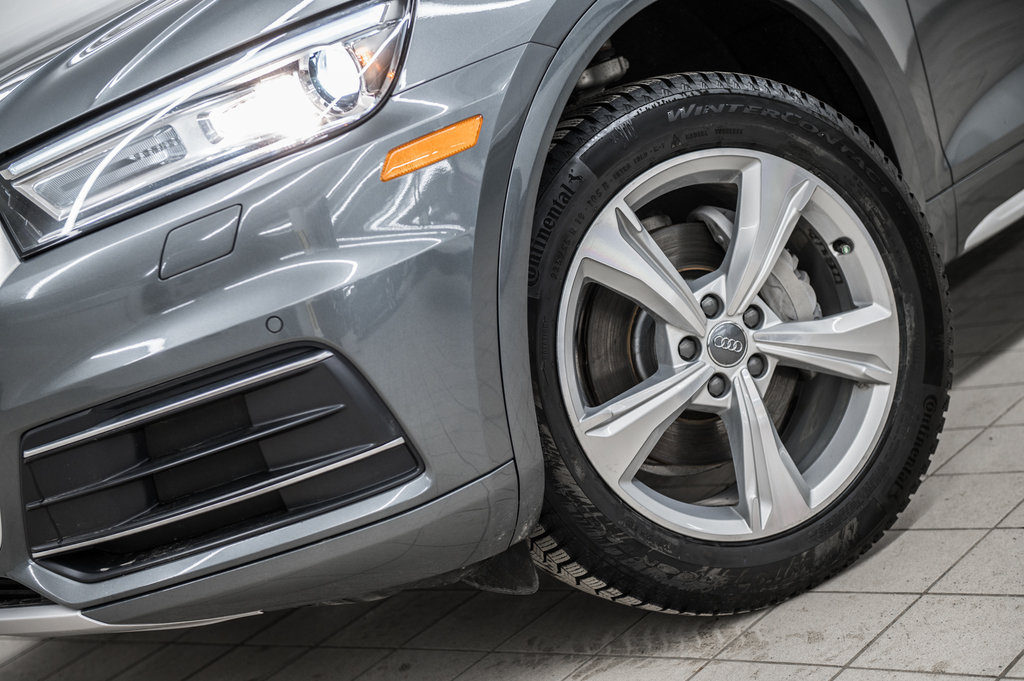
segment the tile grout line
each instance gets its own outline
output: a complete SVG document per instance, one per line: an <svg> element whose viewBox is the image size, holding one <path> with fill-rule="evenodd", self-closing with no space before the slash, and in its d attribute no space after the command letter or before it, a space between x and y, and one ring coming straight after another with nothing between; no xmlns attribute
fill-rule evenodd
<svg viewBox="0 0 1024 681"><path fill-rule="evenodd" d="M262 633L288 615L284 614L274 619L265 626L259 629L248 637L237 643L233 644L201 643L194 643L174 641L169 645L195 645L222 646L227 649L220 655L216 655L205 664L201 666L189 675L189 678L195 678L207 669L211 667L237 650L243 648L245 642Z"/></svg>
<svg viewBox="0 0 1024 681"><path fill-rule="evenodd" d="M393 652L404 649L415 649L407 648L407 644L415 638L456 610L479 596L483 592L478 592L471 595L440 615L394 646L354 645L327 645L326 641L357 624L366 617L380 608L390 598L383 598L371 608L354 619L340 627L323 639L317 645L309 646L311 650L320 648L339 649L352 649L356 650L365 649L391 650ZM404 593L414 593L418 590L410 590ZM451 651L455 652L477 652L475 651ZM429 590L424 590L423 593L429 593ZM422 650L438 650L426 648ZM390 654L381 659L386 659Z"/></svg>
<svg viewBox="0 0 1024 681"><path fill-rule="evenodd" d="M564 596L553 604L543 612L540 613L513 633L503 639L492 648L488 653L506 652L498 650L516 636L567 600L575 592L567 591Z"/></svg>
<svg viewBox="0 0 1024 681"><path fill-rule="evenodd" d="M375 603L364 612L331 632L315 643L307 647L311 650L317 649L324 646L325 642L331 638L355 623L374 612L386 602L388 598L384 598ZM269 630L269 626L245 640L247 642L259 635ZM276 624L285 618L282 618L273 624ZM328 606L331 607L339 607L337 606Z"/></svg>
<svg viewBox="0 0 1024 681"><path fill-rule="evenodd" d="M997 681L1008 678L1009 673L1024 657L1024 650L1022 650L1002 671L997 677Z"/></svg>
<svg viewBox="0 0 1024 681"><path fill-rule="evenodd" d="M898 621L923 598L923 594L920 594L915 598L867 643L842 666L842 671L850 669L859 658L876 642L890 630L897 621Z"/></svg>
<svg viewBox="0 0 1024 681"><path fill-rule="evenodd" d="M814 593L833 595L867 595L890 596L939 596L943 597L958 596L977 598L992 598L1024 600L1024 593L996 593L974 592L948 592L944 591L928 592L868 591L814 591Z"/></svg>
<svg viewBox="0 0 1024 681"><path fill-rule="evenodd" d="M111 681L126 674L172 645L173 645L173 642L167 642L161 645L156 645L155 650L136 661L109 678ZM149 644L138 642L130 642L120 645L147 645Z"/></svg>
<svg viewBox="0 0 1024 681"><path fill-rule="evenodd" d="M33 645L18 653L13 657L6 660L0 663L0 673L6 667L17 660L42 646L44 644L50 639L40 639Z"/></svg>
<svg viewBox="0 0 1024 681"><path fill-rule="evenodd" d="M987 327L1012 326L1005 335L1001 337L990 345L980 352L989 352L995 349L995 346L1015 333L1021 331L1024 326L1020 320L986 321L963 322L954 320L955 329L978 329ZM971 355L977 353L967 353Z"/></svg>
<svg viewBox="0 0 1024 681"><path fill-rule="evenodd" d="M1024 397L1021 397L1010 406L1003 411L999 413L990 421L986 425L980 426L974 426L979 427L986 429L993 426L998 421L1017 408L1018 405L1024 404ZM961 390L985 389L987 388L961 388Z"/></svg>
<svg viewBox="0 0 1024 681"><path fill-rule="evenodd" d="M609 642L605 644L593 653L587 654L582 662L559 681L566 681L579 672L583 667L599 658L614 659L666 659L689 660L698 661L703 663L690 675L686 677L688 681L698 674L713 661L714 657L708 658L698 657L649 655L645 656L611 654L609 653L601 654L603 650L637 626L650 616L659 614L652 612L648 612L642 617ZM729 646L765 616L774 608L767 608L764 613L757 617L746 627L727 642L722 648L719 653ZM517 634L517 632L501 643L499 647Z"/></svg>
<svg viewBox="0 0 1024 681"><path fill-rule="evenodd" d="M966 552L935 581L928 588L925 593L932 595L941 595L939 594L931 594L931 589L959 564L980 544L998 529L1000 529L1000 525L1006 521L1024 502L1024 500L1022 500L999 519L995 521L992 527L990 527L980 539L972 545L970 549ZM1022 597L1018 593L1015 597ZM989 594L976 594L979 595L991 595ZM1015 529L1013 528L1002 528L1005 529ZM955 594L959 596L965 594Z"/></svg>
<svg viewBox="0 0 1024 681"><path fill-rule="evenodd" d="M1009 518L1011 516L1019 510L1024 510L1024 499L1022 499L1010 512L999 521L994 529L1024 529L1024 526L1012 526L1002 527L1002 524L1006 522Z"/></svg>
<svg viewBox="0 0 1024 681"><path fill-rule="evenodd" d="M1020 470L998 471L957 472L943 473L936 472L928 475L928 477L936 477L949 478L973 476L1005 476L1009 474L1017 474L1024 473L1024 467Z"/></svg>
<svg viewBox="0 0 1024 681"><path fill-rule="evenodd" d="M394 648L380 659L357 676L353 677L351 681L358 681L372 672L391 657L404 650L416 649L414 648L399 647L401 648ZM464 668L460 670L455 676L446 677L445 681L455 681L461 676L470 670L490 653L477 650L471 650L476 654L476 658ZM468 652L463 650L431 650L427 651L440 653L447 652Z"/></svg>
<svg viewBox="0 0 1024 681"><path fill-rule="evenodd" d="M920 601L925 595L941 597L975 597L980 596L1003 597L999 595L983 594L949 594L931 591L931 590L963 561L1003 523L1024 501L1023 500L993 524L969 549L935 580L932 583L915 603ZM1007 665L997 677L997 679L1003 679L1016 662L1024 655L1023 650L1016 658ZM1021 594L1010 597L1021 598Z"/></svg>
<svg viewBox="0 0 1024 681"><path fill-rule="evenodd" d="M1002 424L994 423L988 426L973 426L955 427L944 429L952 432L955 431L978 429L982 430L997 429L1024 428L1024 423L1006 423Z"/></svg>
<svg viewBox="0 0 1024 681"><path fill-rule="evenodd" d="M931 477L940 474L942 470L961 454L965 450L986 432L988 428L981 428L978 433L958 449L944 462L933 471L927 472L927 477ZM941 437L939 442L941 446Z"/></svg>
<svg viewBox="0 0 1024 681"><path fill-rule="evenodd" d="M709 663L712 661L727 659L720 656L728 650L728 649L760 622L777 609L778 605L774 605L764 609L763 613L758 616L746 627L740 632L717 652L709 658Z"/></svg>
<svg viewBox="0 0 1024 681"><path fill-rule="evenodd" d="M205 664L201 666L190 674L188 678L194 678L215 664L229 655L235 650L241 647L240 645L232 647L230 646L225 646L227 649L219 655L216 655ZM180 644L174 644L177 645L192 645L185 643ZM182 681L189 681L186 679Z"/></svg>
<svg viewBox="0 0 1024 681"><path fill-rule="evenodd" d="M848 670L853 671L883 672L891 674L907 674L934 678L939 681L944 678L956 679L967 678L989 680L995 679L991 674L982 674L970 672L960 672L954 673L946 672L924 671L910 671L903 669L886 668L864 667L852 666L841 670L844 672Z"/></svg>
<svg viewBox="0 0 1024 681"><path fill-rule="evenodd" d="M954 379L954 383L951 387L952 390L972 390L979 389L1000 388L1024 386L1024 381L1018 380L1003 382L984 383L975 385L968 385L958 384Z"/></svg>
<svg viewBox="0 0 1024 681"><path fill-rule="evenodd" d="M478 590L477 592L472 594L468 597L459 602L430 621L405 639L399 644L398 649L404 649L407 644L415 638L423 633L428 629L436 624L456 610L467 604L475 599L479 598L483 592Z"/></svg>
<svg viewBox="0 0 1024 681"><path fill-rule="evenodd" d="M470 668L486 657L492 654L507 654L516 655L525 653L519 652L499 652L499 648L517 635L536 622L549 612L566 600L572 595L573 591L567 591L562 597L551 604L548 608L531 619L513 633L507 636L489 649L485 651L480 659L468 668L459 673L460 674L451 681L457 681L458 678L465 675ZM574 674L593 659L593 655L590 655L571 671L560 681L564 681Z"/></svg>
<svg viewBox="0 0 1024 681"><path fill-rule="evenodd" d="M572 668L572 671L567 674L557 681L568 681L572 676L574 674L578 672L588 665L593 661L594 657L589 657L578 665ZM454 681L460 681L457 677ZM462 674L458 675L462 677Z"/></svg>
<svg viewBox="0 0 1024 681"><path fill-rule="evenodd" d="M947 531L984 531L992 528L985 526L951 526L947 527L935 527L913 528L901 528L890 531L909 532L924 532ZM998 528L1001 529L1022 529L1019 527ZM944 477L954 477L952 476L941 476ZM1019 508L1019 505L1013 508ZM918 593L916 592L908 592L911 593Z"/></svg>
<svg viewBox="0 0 1024 681"><path fill-rule="evenodd" d="M646 611L642 616L613 638L601 646L589 656L594 657L600 656L602 652L616 641L625 636L631 631L656 613L653 611ZM607 654L603 657L616 657L616 654Z"/></svg>
<svg viewBox="0 0 1024 681"><path fill-rule="evenodd" d="M936 579L926 588L922 595L946 596L946 593L932 592L932 589L951 572L994 531L994 527L988 529L978 540L971 545L969 549L965 552ZM957 595L971 595L969 594L954 594ZM1001 521L996 521L996 526Z"/></svg>
<svg viewBox="0 0 1024 681"><path fill-rule="evenodd" d="M97 643L97 644L88 649L80 655L76 656L71 660L38 681L44 681L53 677L83 658L87 655L93 652L103 645L103 643ZM36 648L31 649L35 650Z"/></svg>
<svg viewBox="0 0 1024 681"><path fill-rule="evenodd" d="M1019 381L1002 384L985 385L975 386L951 386L951 392L962 391L974 391L985 390L993 388L1010 387L1024 387L1024 382ZM990 424L977 424L969 426L958 426L953 429L959 429L985 427ZM1005 415L1006 411L1000 412L999 417ZM1017 402L1013 404L1016 406Z"/></svg>
<svg viewBox="0 0 1024 681"><path fill-rule="evenodd" d="M239 646L261 647L265 645L273 645L277 647L302 647L313 649L323 646L326 641L357 621L370 614L382 605L388 599L384 598L375 603L368 609L351 620L332 630L321 638L306 644L266 644L252 643L253 639L265 633L288 617L295 613L318 607L342 608L348 605L355 605L357 604L318 605L301 606L291 609L283 616L277 619L267 627L260 630L244 640ZM328 646L333 648L347 646Z"/></svg>
<svg viewBox="0 0 1024 681"><path fill-rule="evenodd" d="M488 655L499 654L517 655L528 654L567 654L560 652L554 652L550 653L526 651L500 651L499 648L507 643L540 619L568 598L574 592L566 591L564 595L553 603L545 610L539 613L531 620L518 629L501 640L495 645L482 651L478 650L469 650L449 648L413 648L403 647L402 650L425 650L447 652L481 652L479 659L461 672L451 681L457 681ZM563 681L579 671L586 665L591 662L594 655L583 655L587 658L558 681ZM469 602L472 598L465 600L464 604ZM380 660L381 662L389 656L389 654ZM357 677L352 681L359 681Z"/></svg>
<svg viewBox="0 0 1024 681"><path fill-rule="evenodd" d="M737 633L731 638L713 655L709 657L691 657L693 658L682 657L642 656L646 659L689 659L702 662L690 675L686 677L686 681L690 681L693 679L716 660L717 656L729 647L766 616L771 611L776 607L772 606L764 609L764 612L753 618L752 622ZM634 627L639 625L646 617L641 619L615 639L607 644L602 649L630 631ZM617 657L613 655L607 655L604 657ZM636 656L621 656L627 658ZM595 655L599 654L600 650Z"/></svg>
<svg viewBox="0 0 1024 681"><path fill-rule="evenodd" d="M728 664L732 663L739 664L748 664L781 667L795 667L829 669L835 669L837 674L842 672L843 668L837 665L831 664L824 664L801 662L792 662L773 660L737 659L708 659L705 664L698 671L694 672L693 676L687 677L687 681L691 681L694 677L713 663ZM830 680L835 677L830 677Z"/></svg>
<svg viewBox="0 0 1024 681"><path fill-rule="evenodd" d="M264 675L252 678L250 681L266 681L274 675L284 670L289 666L309 652L307 651L288 659L287 659L278 666L273 667L269 672L264 674ZM276 646L259 646L266 648L273 648ZM240 649L244 646L240 646L236 649Z"/></svg>

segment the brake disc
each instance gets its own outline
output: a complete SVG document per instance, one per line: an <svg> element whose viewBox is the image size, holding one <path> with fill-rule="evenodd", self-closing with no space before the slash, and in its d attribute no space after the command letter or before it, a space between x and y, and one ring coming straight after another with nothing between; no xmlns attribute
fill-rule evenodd
<svg viewBox="0 0 1024 681"><path fill-rule="evenodd" d="M653 340L654 320L631 301L599 287L594 287L587 304L581 340L581 374L589 379L588 390L593 404L600 404L624 392L653 374L657 367ZM714 496L734 487L731 450L724 425L717 415L687 411L671 424L652 451L640 473L658 477L650 482L661 487L671 485L673 489L664 491L681 500L715 504ZM688 223L676 223L662 215L644 219L644 225L670 261L685 279L692 280L716 270L722 263L735 220L732 211L705 206L691 212ZM787 321L821 318L820 308L807 274L799 269L796 257L787 251L780 259L761 292L761 297L777 316ZM765 404L773 420L781 427L797 390L798 371L779 366L765 395ZM734 492L721 500L722 504L735 503Z"/></svg>

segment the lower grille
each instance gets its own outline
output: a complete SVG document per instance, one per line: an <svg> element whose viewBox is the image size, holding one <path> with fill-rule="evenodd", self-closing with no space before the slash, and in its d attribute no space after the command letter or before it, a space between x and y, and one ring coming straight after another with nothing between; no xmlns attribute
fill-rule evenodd
<svg viewBox="0 0 1024 681"><path fill-rule="evenodd" d="M419 460L406 445L399 427L370 386L340 359L325 350L302 348L251 360L80 413L27 433L23 439L23 481L29 542L33 558L51 568L85 582L108 578L238 539L352 502L411 479L423 471Z"/></svg>
<svg viewBox="0 0 1024 681"><path fill-rule="evenodd" d="M39 595L33 591L10 579L0 578L0 608L51 604L51 602Z"/></svg>

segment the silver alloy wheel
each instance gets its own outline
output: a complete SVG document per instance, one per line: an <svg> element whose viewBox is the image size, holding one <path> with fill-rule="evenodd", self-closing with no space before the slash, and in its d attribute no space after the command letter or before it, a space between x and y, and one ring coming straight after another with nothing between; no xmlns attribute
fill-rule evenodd
<svg viewBox="0 0 1024 681"><path fill-rule="evenodd" d="M685 535L718 541L743 541L774 535L796 527L822 511L856 479L880 439L894 397L900 356L900 331L894 293L877 247L853 209L831 188L811 172L777 156L744 149L714 149L685 154L650 169L615 195L596 217L581 242L566 277L559 308L557 360L561 390L572 427L587 459L611 490L628 505L657 524ZM636 385L602 404L588 404L585 370L580 360L580 322L588 286L595 283L631 301L654 320L653 345L658 367ZM714 414L723 421L732 455L737 501L729 505L684 502L646 484L638 474L667 428L684 412ZM727 247L721 268L693 281L686 282L642 224L637 212L649 203L676 190L700 185L732 185L738 188L735 222L719 226L715 239ZM825 253L845 289L845 308L821 319L783 322L761 298L761 291L801 219L812 227L825 251L833 243L850 244L836 255ZM813 454L794 462L763 399L779 366L837 377L848 385L840 415L823 425L824 435ZM697 339L703 350L687 361L676 348L686 339ZM720 312L709 319L700 303L711 295L722 303ZM754 305L762 315L752 330L742 317Z"/></svg>

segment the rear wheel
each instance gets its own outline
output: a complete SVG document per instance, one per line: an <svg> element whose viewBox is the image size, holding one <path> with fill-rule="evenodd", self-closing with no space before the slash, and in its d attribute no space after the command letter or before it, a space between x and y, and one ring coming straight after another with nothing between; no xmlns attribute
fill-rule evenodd
<svg viewBox="0 0 1024 681"><path fill-rule="evenodd" d="M546 168L531 265L533 367L548 474L544 512L532 545L537 563L570 583L625 603L685 612L734 612L774 603L832 575L869 547L893 521L922 477L941 425L949 378L948 323L938 257L909 194L874 146L845 119L806 95L769 81L725 74L690 74L628 85L570 116L560 126Z"/></svg>

